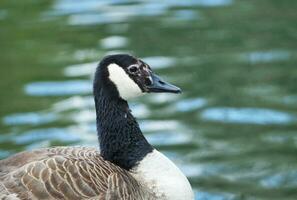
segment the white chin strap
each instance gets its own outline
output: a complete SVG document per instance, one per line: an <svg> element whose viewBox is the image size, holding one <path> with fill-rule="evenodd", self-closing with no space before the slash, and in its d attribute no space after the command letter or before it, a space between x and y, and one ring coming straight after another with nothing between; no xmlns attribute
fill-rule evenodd
<svg viewBox="0 0 297 200"><path fill-rule="evenodd" d="M123 68L114 63L113 63L108 66L109 78L114 84L116 87L118 91L121 98L125 100L139 96L143 94L142 90L139 87L129 76L124 70Z"/></svg>

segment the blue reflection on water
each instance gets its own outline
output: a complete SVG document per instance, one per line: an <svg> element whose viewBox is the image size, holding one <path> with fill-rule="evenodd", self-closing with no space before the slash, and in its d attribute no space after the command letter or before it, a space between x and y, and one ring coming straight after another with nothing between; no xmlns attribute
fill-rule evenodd
<svg viewBox="0 0 297 200"><path fill-rule="evenodd" d="M92 92L92 85L91 81L87 80L70 80L72 81L68 81L54 82L55 81L49 82L38 82L30 83L25 86L25 90L26 94L33 96L63 96L67 95L84 94L88 94Z"/></svg>
<svg viewBox="0 0 297 200"><path fill-rule="evenodd" d="M181 128L181 124L177 121L171 120L143 120L139 122L141 129L144 132L156 131L167 130L176 130Z"/></svg>
<svg viewBox="0 0 297 200"><path fill-rule="evenodd" d="M267 188L278 188L284 186L284 185L288 187L296 187L297 185L297 171L289 171L287 172L277 173L267 177L260 181L261 185L262 185Z"/></svg>
<svg viewBox="0 0 297 200"><path fill-rule="evenodd" d="M151 113L151 112L147 107L146 105L142 104L132 104L134 103L130 104L130 109L132 110L132 114L137 118L143 118L148 117Z"/></svg>
<svg viewBox="0 0 297 200"><path fill-rule="evenodd" d="M223 122L228 123L240 123L245 124L243 123L258 124L288 124L292 122L295 118L295 117L287 113L268 109L254 108L233 108L223 107L219 107L217 108L211 108L203 110L201 114L201 117L206 120Z"/></svg>
<svg viewBox="0 0 297 200"><path fill-rule="evenodd" d="M173 7L177 7L180 6L184 7L201 6L205 7L224 6L232 4L234 0L196 0L182 1L178 0L152 1L131 1L127 0L115 1L104 1L88 0L82 1L64 0L60 0L55 3L52 11L44 13L44 16L47 17L61 15L70 15L68 21L69 25L80 25L103 24L108 24L121 22L125 22L129 20L134 17L143 16L155 16L162 15ZM186 16L187 19L192 18L197 16L194 13L187 11L182 13L182 15L176 14L180 17Z"/></svg>
<svg viewBox="0 0 297 200"><path fill-rule="evenodd" d="M173 67L176 63L176 59L172 57L158 56L154 56L150 57L144 57L142 60L148 64L154 69L158 69L162 68Z"/></svg>
<svg viewBox="0 0 297 200"><path fill-rule="evenodd" d="M49 128L47 129L37 129L24 132L20 135L14 136L16 137L10 137L18 144L25 144L39 141L52 140L59 140L65 142L72 142L79 141L80 139L80 137L76 134L66 128Z"/></svg>
<svg viewBox="0 0 297 200"><path fill-rule="evenodd" d="M70 16L68 23L71 25L90 25L101 24L116 23L125 21L127 17L123 15L113 15L109 13L107 14L78 14Z"/></svg>
<svg viewBox="0 0 297 200"><path fill-rule="evenodd" d="M78 76L84 76L94 74L96 68L98 64L98 62L89 62L91 63L86 63L78 64L67 66L64 70L64 74L67 76L73 77Z"/></svg>
<svg viewBox="0 0 297 200"><path fill-rule="evenodd" d="M133 18L133 17L144 16L155 16L163 14L167 9L167 7L165 4L153 3L144 3L146 4L131 5L119 6L115 6L109 7L107 6L103 9L98 8L98 11L94 13L86 13L74 14L69 17L68 23L71 25L82 25L103 24L107 24L114 23L125 22Z"/></svg>
<svg viewBox="0 0 297 200"><path fill-rule="evenodd" d="M208 192L204 191L196 191L195 194L196 194L195 196L195 200L229 200L234 199L234 195L229 194L215 193Z"/></svg>
<svg viewBox="0 0 297 200"><path fill-rule="evenodd" d="M180 164L182 163L178 164L178 166L184 174L188 177L196 177L200 176L204 173L205 169L204 171L204 166L198 164L188 163L189 164L185 163Z"/></svg>
<svg viewBox="0 0 297 200"><path fill-rule="evenodd" d="M290 58L291 54L289 51L281 50L272 50L270 51L262 51L252 52L247 54L242 57L245 59L246 59L252 63L262 63L280 61L287 60Z"/></svg>
<svg viewBox="0 0 297 200"><path fill-rule="evenodd" d="M233 0L189 0L185 1L177 0L166 0L165 3L171 6L201 6L210 7L221 6L225 6L229 5L233 3Z"/></svg>
<svg viewBox="0 0 297 200"><path fill-rule="evenodd" d="M128 42L128 39L126 37L115 35L113 35L102 39L100 42L102 48L107 49L123 48L123 47L127 46Z"/></svg>
<svg viewBox="0 0 297 200"><path fill-rule="evenodd" d="M35 113L32 112L28 113L20 113L9 115L3 118L3 122L8 125L22 125L27 124L36 125L43 124L55 121L57 118L57 116L55 114L51 113Z"/></svg>
<svg viewBox="0 0 297 200"><path fill-rule="evenodd" d="M146 135L146 137L151 144L156 145L174 145L187 143L191 140L190 139L189 135L175 132L159 132L157 133Z"/></svg>
<svg viewBox="0 0 297 200"><path fill-rule="evenodd" d="M176 109L181 112L186 112L194 110L202 107L206 105L207 104L207 100L202 98L195 98L193 99L189 99L181 100L175 104Z"/></svg>
<svg viewBox="0 0 297 200"><path fill-rule="evenodd" d="M58 112L61 112L69 110L76 109L81 110L89 108L94 108L94 101L93 96L88 96L84 97L78 96L74 96L69 98L68 98L58 102L53 105L53 109Z"/></svg>
<svg viewBox="0 0 297 200"><path fill-rule="evenodd" d="M199 18L199 17L196 12L192 11L194 10L189 10L183 9L185 10L178 10L174 12L173 17L178 20L188 21Z"/></svg>
<svg viewBox="0 0 297 200"><path fill-rule="evenodd" d="M149 1L125 0L86 0L82 1L70 0L58 0L54 5L53 10L55 10L56 14L66 14L81 13L90 12L98 10L108 9L111 4L115 9L117 5L123 5L120 7L125 7L129 8L130 12L139 14L144 13L147 15L151 13L155 13L158 12L163 11L167 8L179 6L187 7L196 6L203 6L207 7L220 6L224 6L232 4L234 0L189 0L185 1L175 0L167 0L161 1L153 0Z"/></svg>

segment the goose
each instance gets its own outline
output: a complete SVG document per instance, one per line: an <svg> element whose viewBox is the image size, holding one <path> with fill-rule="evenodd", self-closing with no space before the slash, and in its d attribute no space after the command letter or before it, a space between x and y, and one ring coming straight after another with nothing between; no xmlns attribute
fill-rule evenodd
<svg viewBox="0 0 297 200"><path fill-rule="evenodd" d="M93 85L93 93L95 102L97 131L100 147L100 151L92 147L54 147L22 152L0 161L0 199L11 200L46 200L56 199L79 200L87 199L100 200L194 200L193 191L189 182L185 175L165 156L150 145L144 136L130 110L127 101L132 98L148 93L178 93L182 91L177 87L164 81L153 72L150 66L140 59L127 54L106 55L101 61L96 70Z"/></svg>

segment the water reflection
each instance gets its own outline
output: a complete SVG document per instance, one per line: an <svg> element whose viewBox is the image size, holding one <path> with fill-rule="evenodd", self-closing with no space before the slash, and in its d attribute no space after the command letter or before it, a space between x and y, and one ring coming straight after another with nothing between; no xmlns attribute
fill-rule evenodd
<svg viewBox="0 0 297 200"><path fill-rule="evenodd" d="M78 96L74 96L69 98L58 102L53 105L54 110L58 111L59 112L70 110L76 110L76 109L80 110L88 108L94 107L94 103L93 96L88 96L84 97Z"/></svg>
<svg viewBox="0 0 297 200"><path fill-rule="evenodd" d="M206 106L207 102L206 99L200 98L196 98L194 99L186 99L178 101L174 106L178 111L182 112L186 112L195 110L203 107Z"/></svg>
<svg viewBox="0 0 297 200"><path fill-rule="evenodd" d="M172 67L176 64L176 59L171 57L159 56L156 56L152 57L146 57L142 58L144 62L145 62L150 65L153 69L159 69L163 68Z"/></svg>
<svg viewBox="0 0 297 200"><path fill-rule="evenodd" d="M107 5L103 7L99 7L98 12L100 13L86 14L73 14L69 17L68 22L71 25L92 25L118 23L125 22L133 18L133 17L142 16L150 16L161 15L166 9L167 8L163 5L165 4L149 3L145 3L147 4L132 5L118 6L112 6L112 7Z"/></svg>
<svg viewBox="0 0 297 200"><path fill-rule="evenodd" d="M126 7L119 11L126 11L126 13L132 15L154 15L159 14L163 12L167 9L171 7L175 7L180 6L184 7L199 6L209 7L220 6L226 6L232 4L234 0L192 0L184 1L172 0L158 1L154 0L150 1L144 1L122 0L113 0L109 1L101 0L103 1L89 0L84 1L66 0L57 0L53 7L53 14L62 14L87 13L92 12L100 10L100 11L105 10L111 13L111 11L107 9L115 8L112 10L117 10L118 6L116 5L123 5L120 7ZM127 12L128 10L131 12Z"/></svg>
<svg viewBox="0 0 297 200"><path fill-rule="evenodd" d="M101 55L101 52L99 51L94 50L96 49L82 49L74 51L73 58L74 60L82 62L80 61L90 60L88 59L94 60L98 59L98 55Z"/></svg>
<svg viewBox="0 0 297 200"><path fill-rule="evenodd" d="M89 0L85 1L67 0L57 0L54 4L53 9L56 13L57 14L68 14L85 12L89 12L97 9L103 6L108 5L108 2L106 1Z"/></svg>
<svg viewBox="0 0 297 200"><path fill-rule="evenodd" d="M262 63L280 61L287 60L290 58L291 54L289 51L281 50L273 50L275 51L259 52L252 52L247 54L242 57L244 58L250 62L254 64L258 63Z"/></svg>
<svg viewBox="0 0 297 200"><path fill-rule="evenodd" d="M125 47L128 43L128 39L126 37L120 36L110 36L106 38L103 38L100 42L102 48L107 49L112 49Z"/></svg>
<svg viewBox="0 0 297 200"><path fill-rule="evenodd" d="M223 193L218 193L212 192L214 193L208 192L199 191L196 193L196 197L195 200L227 200L234 199L234 197L235 195Z"/></svg>
<svg viewBox="0 0 297 200"><path fill-rule="evenodd" d="M182 21L190 21L194 19L199 19L199 15L195 12L192 10L188 10L184 9L182 10L178 10L173 13L172 18L173 20Z"/></svg>
<svg viewBox="0 0 297 200"><path fill-rule="evenodd" d="M73 65L69 66L64 69L64 74L67 76L72 77L89 75L93 75L98 64L98 62L93 62L89 63L86 63Z"/></svg>
<svg viewBox="0 0 297 200"><path fill-rule="evenodd" d="M57 117L54 113L19 113L15 114L9 115L3 118L3 122L8 125L39 125L49 123L54 121L58 118Z"/></svg>
<svg viewBox="0 0 297 200"><path fill-rule="evenodd" d="M82 2L78 1L66 0L59 0L55 5L52 11L45 13L45 16L70 15L68 20L68 24L73 25L91 25L106 24L126 22L136 17L143 16L159 16L167 12L172 8L177 7L185 7L200 6L207 7L226 6L231 4L234 2L231 0L208 0L174 1L132 1L125 0L117 1L98 1L90 0ZM176 18L185 20L196 17L194 13L188 10L178 11L174 14Z"/></svg>
<svg viewBox="0 0 297 200"><path fill-rule="evenodd" d="M283 97L282 102L289 105L297 105L297 95L290 95L292 96L287 96Z"/></svg>
<svg viewBox="0 0 297 200"><path fill-rule="evenodd" d="M162 104L167 103L169 104L178 99L178 96L174 95L174 96L169 94L161 93L159 94L153 94L149 96L147 96L146 95L145 100L153 104Z"/></svg>
<svg viewBox="0 0 297 200"><path fill-rule="evenodd" d="M181 133L173 132L163 132L158 129L158 127L155 127L154 131L158 130L158 132L154 134L150 134L146 137L151 144L156 145L163 145L161 146L168 145L173 145L186 144L190 142L190 138L189 135Z"/></svg>
<svg viewBox="0 0 297 200"><path fill-rule="evenodd" d="M67 128L50 128L46 129L37 129L24 132L20 135L15 136L13 141L17 144L28 144L43 141L51 140L51 141L55 140L69 142L77 142L81 139L80 138L75 131Z"/></svg>
<svg viewBox="0 0 297 200"><path fill-rule="evenodd" d="M230 123L254 124L261 124L265 125L270 124L288 124L293 122L297 119L295 117L287 113L283 112L266 109L256 108L232 108L221 107L217 108L213 108L205 109L201 114L202 119L221 122Z"/></svg>
<svg viewBox="0 0 297 200"><path fill-rule="evenodd" d="M180 129L181 126L178 121L170 120L143 120L140 122L140 126L144 133L145 132L157 131L168 130L175 130Z"/></svg>
<svg viewBox="0 0 297 200"><path fill-rule="evenodd" d="M297 187L297 171L295 170L293 171L286 172L270 175L272 176L269 176L260 181L261 185L267 188L273 188L275 189L280 187L284 185L285 185L288 187L293 187L291 188Z"/></svg>
<svg viewBox="0 0 297 200"><path fill-rule="evenodd" d="M92 92L92 85L91 81L87 80L73 80L69 81L65 81L57 82L52 81L48 82L36 82L28 84L25 86L25 90L26 94L33 96L64 96L80 94L88 94Z"/></svg>
<svg viewBox="0 0 297 200"><path fill-rule="evenodd" d="M147 117L151 116L151 112L147 106L143 104L130 104L130 109L132 110L132 114L137 118L149 118Z"/></svg>

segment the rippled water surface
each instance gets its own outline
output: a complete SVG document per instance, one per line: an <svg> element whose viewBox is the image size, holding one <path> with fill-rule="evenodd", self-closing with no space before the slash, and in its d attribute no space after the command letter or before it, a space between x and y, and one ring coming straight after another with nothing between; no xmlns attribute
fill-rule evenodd
<svg viewBox="0 0 297 200"><path fill-rule="evenodd" d="M183 89L182 95L158 94L144 96L130 103L132 110L148 140L157 148L173 160L189 178L195 191L197 200L208 200L245 199L254 200L271 199L282 200L297 199L297 47L297 1L285 0L191 0L187 1L173 0L152 1L110 0L57 0L53 1L27 0L1 0L0 5L0 118L0 159L20 151L57 145L97 145L94 105L91 93L91 78L97 63L104 55L119 52L128 52L143 58L159 74Z"/></svg>

